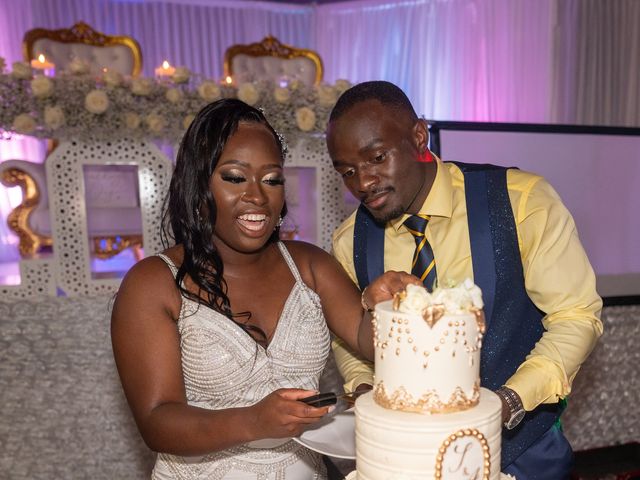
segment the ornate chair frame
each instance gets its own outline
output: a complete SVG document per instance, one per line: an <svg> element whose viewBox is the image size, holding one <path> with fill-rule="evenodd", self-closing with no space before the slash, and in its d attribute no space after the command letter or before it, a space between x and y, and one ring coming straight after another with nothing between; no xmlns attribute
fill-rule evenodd
<svg viewBox="0 0 640 480"><path fill-rule="evenodd" d="M127 47L132 51L134 63L132 76L137 76L141 73L142 67L142 57L141 48L138 42L130 36L110 36L97 31L87 24L83 22L78 22L70 28L53 30L38 28L30 30L26 33L23 39L23 53L24 59L28 62L35 58L33 47L36 41L43 38L50 39L62 43L81 43L93 46L105 47L116 45L123 45Z"/></svg>
<svg viewBox="0 0 640 480"><path fill-rule="evenodd" d="M275 37L269 35L260 42L249 44L239 44L231 46L226 50L224 58L224 77L233 76L233 58L237 55L242 54L254 57L269 56L285 59L292 59L298 57L305 57L309 59L314 63L316 71L314 84L318 84L322 81L323 75L323 66L322 61L318 53L311 50L298 48L282 43Z"/></svg>

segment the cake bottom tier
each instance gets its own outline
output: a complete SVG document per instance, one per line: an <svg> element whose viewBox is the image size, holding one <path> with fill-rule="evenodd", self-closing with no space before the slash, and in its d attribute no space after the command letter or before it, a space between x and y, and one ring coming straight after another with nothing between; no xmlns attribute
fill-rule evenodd
<svg viewBox="0 0 640 480"><path fill-rule="evenodd" d="M489 480L498 480L500 475L501 431L501 401L492 391L482 388L478 405L465 411L443 414L427 414L404 412L383 408L374 401L372 393L365 394L357 400L355 409L356 423L356 464L358 480L476 479Z"/></svg>

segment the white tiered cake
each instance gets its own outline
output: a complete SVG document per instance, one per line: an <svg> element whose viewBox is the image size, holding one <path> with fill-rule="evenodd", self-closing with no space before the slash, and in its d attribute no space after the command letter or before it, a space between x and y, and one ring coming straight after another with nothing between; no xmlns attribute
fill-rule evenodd
<svg viewBox="0 0 640 480"><path fill-rule="evenodd" d="M500 478L501 402L493 392L480 387L479 371L480 349L485 328L480 289L469 280L457 287L436 289L431 295L422 287L411 285L394 299L377 305L374 314L375 360L374 391L359 398L356 403L356 463L358 480L476 479L481 480L496 480Z"/></svg>

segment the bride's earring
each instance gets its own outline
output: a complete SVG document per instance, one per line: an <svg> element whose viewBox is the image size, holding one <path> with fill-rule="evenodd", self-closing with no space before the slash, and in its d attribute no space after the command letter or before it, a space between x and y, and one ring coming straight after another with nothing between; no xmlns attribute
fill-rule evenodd
<svg viewBox="0 0 640 480"><path fill-rule="evenodd" d="M277 227L279 227L283 224L283 220L282 216L280 216L278 221L277 223Z"/></svg>

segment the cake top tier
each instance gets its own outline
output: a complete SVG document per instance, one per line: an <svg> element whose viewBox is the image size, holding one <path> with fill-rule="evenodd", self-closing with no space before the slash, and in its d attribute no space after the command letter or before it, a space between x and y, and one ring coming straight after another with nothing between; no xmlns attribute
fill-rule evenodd
<svg viewBox="0 0 640 480"><path fill-rule="evenodd" d="M408 412L435 413L449 413L471 408L477 404L479 398L480 380L479 371L482 340L485 328L481 290L469 279L460 284L436 288L431 294L422 286L410 285L391 300L379 303L375 307L373 323L375 352L374 398L381 407Z"/></svg>

